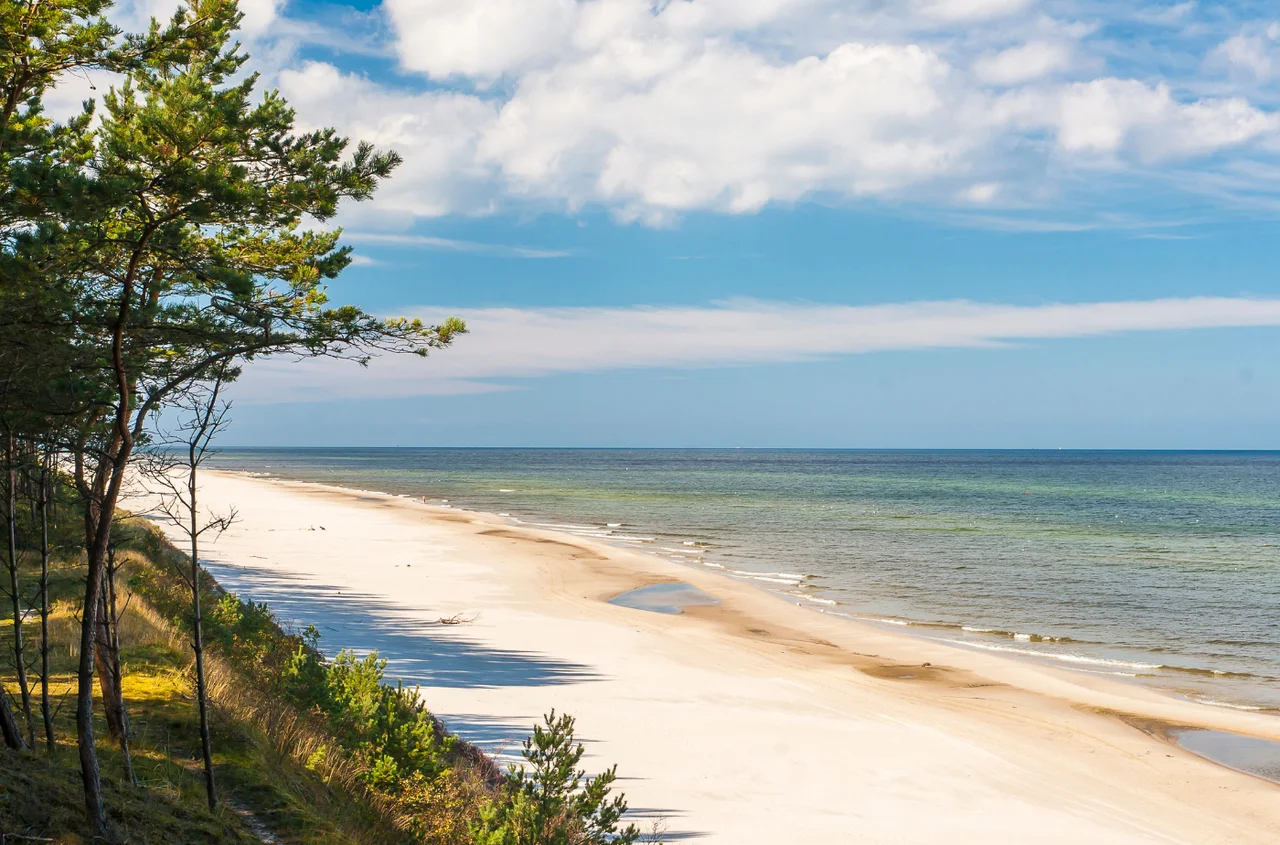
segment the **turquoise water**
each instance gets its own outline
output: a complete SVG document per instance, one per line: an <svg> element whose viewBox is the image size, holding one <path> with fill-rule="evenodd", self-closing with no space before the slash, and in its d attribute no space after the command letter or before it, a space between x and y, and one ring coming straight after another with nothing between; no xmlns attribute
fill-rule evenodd
<svg viewBox="0 0 1280 845"><path fill-rule="evenodd" d="M692 566L714 568L827 612L865 619L973 648L1002 651L1080 671L1117 675L1224 706L1280 707L1280 453L920 451L390 449L229 450L218 457L218 467L421 497L636 547Z"/></svg>

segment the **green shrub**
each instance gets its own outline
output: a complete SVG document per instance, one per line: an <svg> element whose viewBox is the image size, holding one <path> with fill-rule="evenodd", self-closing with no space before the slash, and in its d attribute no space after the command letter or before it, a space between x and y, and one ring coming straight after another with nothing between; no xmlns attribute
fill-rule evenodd
<svg viewBox="0 0 1280 845"><path fill-rule="evenodd" d="M434 721L414 690L384 685L386 662L375 653L358 660L352 652L342 651L336 657L327 670L327 701L323 706L331 726L344 746L364 757L371 765L366 779L372 785L394 792L400 778L418 774L430 778L439 774L455 741L452 736L438 736Z"/></svg>
<svg viewBox="0 0 1280 845"><path fill-rule="evenodd" d="M584 752L583 745L574 743L574 719L566 714L557 719L554 710L524 743L523 755L528 767L512 769L499 799L482 811L480 820L473 830L475 845L628 845L638 840L639 831L633 824L619 830L621 819L628 809L624 796L609 797L616 774L616 766L591 779L578 767Z"/></svg>

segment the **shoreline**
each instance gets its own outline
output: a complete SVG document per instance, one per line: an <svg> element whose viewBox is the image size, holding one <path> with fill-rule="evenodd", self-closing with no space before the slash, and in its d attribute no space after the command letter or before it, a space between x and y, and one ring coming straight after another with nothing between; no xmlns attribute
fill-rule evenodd
<svg viewBox="0 0 1280 845"><path fill-rule="evenodd" d="M237 502L246 521L209 547L209 567L226 587L271 605L282 617L321 622L325 647L379 648L453 730L499 749L550 707L578 715L591 759L618 765L630 803L682 833L728 843L779 842L804 832L810 841L1210 842L1265 842L1280 822L1280 787L1190 753L1112 713L1174 728L1202 728L1280 741L1280 719L1180 700L1131 683L953 646L821 612L719 573L574 535L510 524L497 515L426 505L403 496L209 471L201 495L215 506ZM631 588L683 581L720 598L721 604L667 615L609 605L608 599ZM473 615L469 623L441 628L431 620Z"/></svg>
<svg viewBox="0 0 1280 845"><path fill-rule="evenodd" d="M427 497L337 483L286 478L269 471L237 470L212 470L264 479L402 499L452 511L499 517L512 526L552 531L638 553L699 572L709 571L813 611L888 632L897 632L957 648L985 652L1046 667L1104 677L1139 686L1197 704L1237 711L1280 714L1275 681L1270 675L1200 666L1183 654L1172 654L1173 663L1161 661L1167 656L1113 641L1101 641L980 626L978 622L950 621L904 615L888 615L832 598L840 593L813 581L825 579L802 571L776 572L741 570L714 558L723 544L697 538L683 542L686 548L666 548L662 543L682 543L661 526L614 523L578 524L573 515L499 512L473 503L458 503L432 494ZM635 531L665 536L634 536Z"/></svg>

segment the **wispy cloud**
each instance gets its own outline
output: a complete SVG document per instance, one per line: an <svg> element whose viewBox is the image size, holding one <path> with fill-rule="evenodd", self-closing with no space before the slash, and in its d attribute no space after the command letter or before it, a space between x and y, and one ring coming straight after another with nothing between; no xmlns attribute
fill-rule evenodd
<svg viewBox="0 0 1280 845"><path fill-rule="evenodd" d="M344 239L355 243L380 244L438 251L457 252L517 258L536 259L565 258L574 255L572 251L547 249L469 241L420 235L348 231L343 233Z"/></svg>
<svg viewBox="0 0 1280 845"><path fill-rule="evenodd" d="M856 306L738 301L705 307L405 309L432 320L454 312L466 318L472 331L453 347L426 360L390 357L375 360L367 369L332 361L302 363L266 362L252 366L237 390L239 400L259 403L482 392L512 388L512 382L558 374L643 369L688 369L813 360L882 351L999 347L1017 342L1135 332L1280 325L1280 299L1204 298L1018 306L955 301Z"/></svg>

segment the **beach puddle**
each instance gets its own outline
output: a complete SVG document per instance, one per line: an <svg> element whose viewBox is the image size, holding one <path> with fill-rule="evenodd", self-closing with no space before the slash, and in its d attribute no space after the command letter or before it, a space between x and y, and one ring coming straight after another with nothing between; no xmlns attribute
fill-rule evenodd
<svg viewBox="0 0 1280 845"><path fill-rule="evenodd" d="M1184 749L1222 765L1275 782L1280 784L1280 742L1215 730L1199 729L1184 729L1172 732L1173 740Z"/></svg>
<svg viewBox="0 0 1280 845"><path fill-rule="evenodd" d="M679 614L687 607L716 605L720 603L716 597L689 584L680 582L653 585L632 590L620 594L610 599L609 603L634 609L670 614Z"/></svg>

